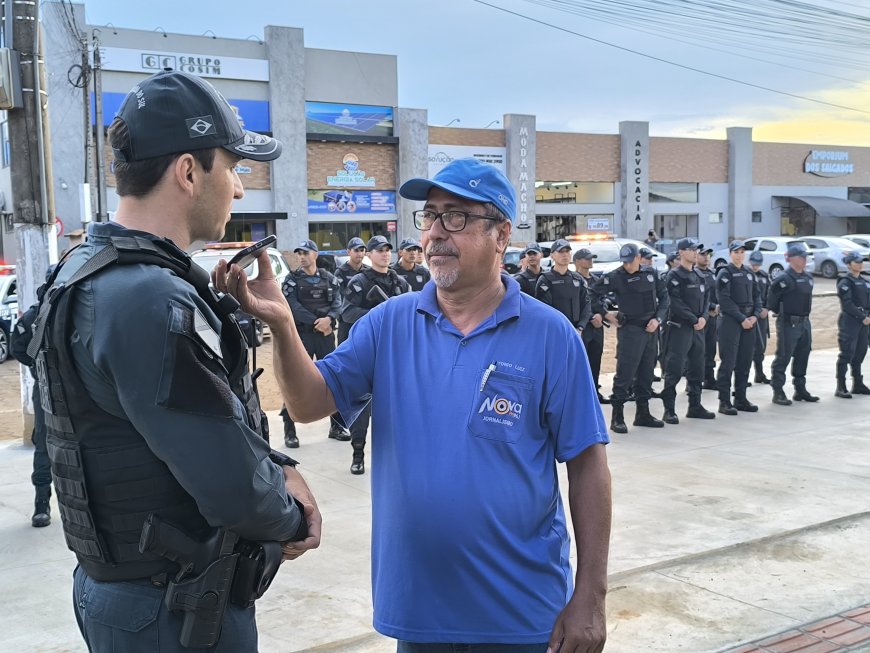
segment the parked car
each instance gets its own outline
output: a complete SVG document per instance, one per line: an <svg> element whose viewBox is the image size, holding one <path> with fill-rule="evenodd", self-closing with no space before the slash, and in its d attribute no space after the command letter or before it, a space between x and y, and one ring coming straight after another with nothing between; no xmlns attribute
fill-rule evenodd
<svg viewBox="0 0 870 653"><path fill-rule="evenodd" d="M520 270L520 258L525 248L508 246L503 256L502 268L508 273L512 275L518 273Z"/></svg>
<svg viewBox="0 0 870 653"><path fill-rule="evenodd" d="M849 271L842 259L845 255L854 252L860 253L866 262L870 257L870 247L862 246L851 240L840 237L820 236L807 236L800 238L814 254L815 266L815 272L825 277L831 279L836 277L838 273Z"/></svg>
<svg viewBox="0 0 870 653"><path fill-rule="evenodd" d="M210 273L221 259L229 260L239 251L254 243L246 242L213 243L191 254L193 261ZM267 326L260 321L256 321L248 314L238 309L236 313L236 318L243 332L247 337L249 345L262 344L263 339L271 335ZM290 273L290 268L279 250L268 247L267 252L277 282L280 286ZM250 280L256 279L258 272L258 262L254 261L245 270Z"/></svg>
<svg viewBox="0 0 870 653"><path fill-rule="evenodd" d="M0 276L0 363L5 362L9 356L9 338L12 327L17 319L18 310L17 293L17 277L13 274L4 274Z"/></svg>
<svg viewBox="0 0 870 653"><path fill-rule="evenodd" d="M773 277L783 271L787 264L785 254L790 244L802 242L799 238L784 236L772 236L770 237L753 238L745 240L746 258L744 262L748 263L749 255L754 251L761 251L763 258L762 268ZM727 247L713 252L711 259L716 270L730 263L729 251ZM808 252L806 272L814 273L815 264L812 250L807 246Z"/></svg>
<svg viewBox="0 0 870 653"><path fill-rule="evenodd" d="M598 256L593 262L592 274L604 274L617 268L622 264L619 258L619 251L624 244L633 243L639 248L648 246L642 242L631 239L611 236L596 238L588 238L581 236L574 236L567 239L571 244L572 254L582 248L588 249ZM653 267L660 272L667 270L666 257L660 252L653 250ZM545 258L542 259L542 270L549 270L552 266L552 261L549 255L552 242L540 243ZM570 271L576 270L573 261L569 266Z"/></svg>
<svg viewBox="0 0 870 653"><path fill-rule="evenodd" d="M870 248L870 234L848 234L841 237L852 241L863 247Z"/></svg>

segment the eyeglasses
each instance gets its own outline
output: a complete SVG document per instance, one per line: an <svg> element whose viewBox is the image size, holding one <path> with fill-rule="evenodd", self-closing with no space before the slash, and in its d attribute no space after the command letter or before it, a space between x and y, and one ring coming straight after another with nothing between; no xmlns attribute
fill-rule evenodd
<svg viewBox="0 0 870 653"><path fill-rule="evenodd" d="M427 231L432 228L436 220L440 219L443 228L448 232L454 233L462 231L466 227L468 218L482 219L497 222L501 220L494 217L474 214L463 211L452 210L439 213L427 210L418 210L413 213L416 227L422 231Z"/></svg>

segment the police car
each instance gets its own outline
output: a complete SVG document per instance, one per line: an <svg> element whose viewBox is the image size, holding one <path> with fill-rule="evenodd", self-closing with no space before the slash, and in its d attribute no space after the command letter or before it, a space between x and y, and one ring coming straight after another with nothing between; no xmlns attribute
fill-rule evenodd
<svg viewBox="0 0 870 653"><path fill-rule="evenodd" d="M622 246L629 243L634 244L640 248L649 248L644 242L626 238L616 237L611 234L600 234L594 233L573 235L566 238L571 244L572 255L580 249L586 248L598 257L593 260L592 273L597 275L607 273L621 266L619 251ZM549 255L553 242L544 242L540 244L545 255L541 265L542 269L549 270L552 266L552 261ZM653 267L659 271L666 271L667 267L665 255L653 249ZM576 270L573 261L569 266L569 270Z"/></svg>
<svg viewBox="0 0 870 653"><path fill-rule="evenodd" d="M230 260L236 253L253 244L252 242L223 242L206 245L203 249L192 253L191 259L210 274L221 259ZM249 345L256 344L261 345L264 338L271 335L268 326L257 320L255 330L253 326L254 321L250 315L238 309L236 313L237 321L248 339ZM280 251L274 248L266 248L273 273L279 286L290 273L290 268ZM258 277L258 261L254 260L245 270L250 281Z"/></svg>

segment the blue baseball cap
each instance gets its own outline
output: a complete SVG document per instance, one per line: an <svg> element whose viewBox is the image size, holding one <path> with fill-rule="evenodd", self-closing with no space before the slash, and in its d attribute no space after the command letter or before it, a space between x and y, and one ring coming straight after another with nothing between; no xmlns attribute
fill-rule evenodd
<svg viewBox="0 0 870 653"><path fill-rule="evenodd" d="M737 239L732 241L729 245L729 252L734 252L740 249L745 249L745 243L741 240Z"/></svg>
<svg viewBox="0 0 870 653"><path fill-rule="evenodd" d="M473 158L454 159L431 179L414 178L407 181L400 187L399 192L402 197L413 200L425 201L432 188L436 187L454 195L477 202L494 204L513 222L516 216L516 198L514 188L506 177L495 167Z"/></svg>
<svg viewBox="0 0 870 653"><path fill-rule="evenodd" d="M402 240L398 248L400 250L415 248L422 249L421 243L413 238L407 238Z"/></svg>
<svg viewBox="0 0 870 653"><path fill-rule="evenodd" d="M625 243L620 249L619 254L620 260L624 263L630 262L639 256L639 250L638 246L632 243Z"/></svg>
<svg viewBox="0 0 870 653"><path fill-rule="evenodd" d="M786 253L786 257L801 257L806 258L808 254L807 250L803 243L792 243L788 248Z"/></svg>
<svg viewBox="0 0 870 653"><path fill-rule="evenodd" d="M863 262L863 257L860 253L856 252L851 252L843 257L843 261L845 264L849 264L853 262Z"/></svg>
<svg viewBox="0 0 870 653"><path fill-rule="evenodd" d="M303 240L293 249L294 253L298 251L303 250L314 252L318 252L318 248L316 244L311 240Z"/></svg>
<svg viewBox="0 0 870 653"><path fill-rule="evenodd" d="M677 246L677 251L684 250L697 250L702 248L701 244L695 239L690 237L679 239Z"/></svg>
<svg viewBox="0 0 870 653"><path fill-rule="evenodd" d="M560 251L565 248L571 249L570 243L565 239L558 239L552 243L551 249L551 253Z"/></svg>
<svg viewBox="0 0 870 653"><path fill-rule="evenodd" d="M359 237L353 237L348 241L347 246L347 250L357 249L361 247L365 248L366 246L365 242Z"/></svg>
<svg viewBox="0 0 870 653"><path fill-rule="evenodd" d="M759 251L755 251L750 254L749 259L750 263L763 264L763 254Z"/></svg>
<svg viewBox="0 0 870 653"><path fill-rule="evenodd" d="M377 251L386 246L392 249L392 245L386 237L382 235L373 236L368 242L367 247L368 251Z"/></svg>

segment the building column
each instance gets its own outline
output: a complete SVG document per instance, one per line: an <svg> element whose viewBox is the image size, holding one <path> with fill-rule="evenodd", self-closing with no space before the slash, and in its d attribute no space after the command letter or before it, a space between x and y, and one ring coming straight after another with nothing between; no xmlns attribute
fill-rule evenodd
<svg viewBox="0 0 870 653"><path fill-rule="evenodd" d="M620 157L620 176L621 186L618 228L617 235L638 240L645 240L648 231L654 227L654 217L649 210L649 122L624 121L619 123L619 129L621 146Z"/></svg>
<svg viewBox="0 0 870 653"><path fill-rule="evenodd" d="M729 151L728 174L728 195L727 232L729 241L736 237L745 238L752 234L751 215L752 211L753 165L753 151L752 128L744 127L731 127L726 129Z"/></svg>
<svg viewBox="0 0 870 653"><path fill-rule="evenodd" d="M305 102L305 53L302 29L269 25L265 27L265 40L269 65L270 119L273 133L283 144L282 156L271 163L271 183L274 211L287 213L289 219L276 221L277 248L283 251L291 250L295 244L309 237L307 203L308 177Z"/></svg>
<svg viewBox="0 0 870 653"><path fill-rule="evenodd" d="M514 224L515 233L514 240L532 241L536 239L535 181L536 177L536 117L532 115L504 114L503 119L505 134L507 176L514 187L516 194L516 217Z"/></svg>
<svg viewBox="0 0 870 653"><path fill-rule="evenodd" d="M398 191L404 181L415 177L428 178L428 147L429 135L427 110L419 109L397 108L395 112L395 135L399 138L396 195L397 227L397 242L410 237L419 240L422 233L415 227L412 212L419 207L418 202L401 198Z"/></svg>

